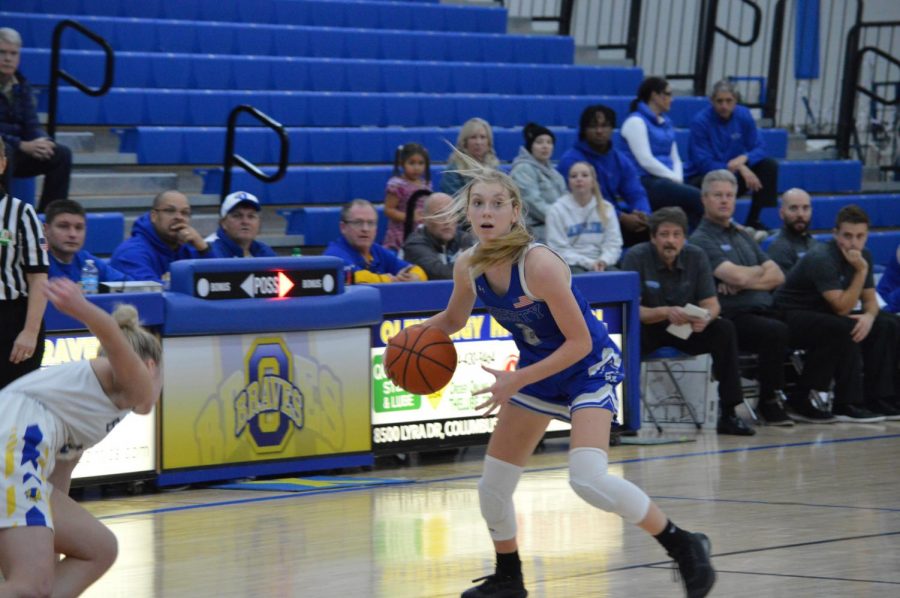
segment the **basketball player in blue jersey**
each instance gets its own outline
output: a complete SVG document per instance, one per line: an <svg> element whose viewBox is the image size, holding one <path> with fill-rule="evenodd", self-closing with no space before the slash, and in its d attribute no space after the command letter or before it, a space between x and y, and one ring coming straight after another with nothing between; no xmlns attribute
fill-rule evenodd
<svg viewBox="0 0 900 598"><path fill-rule="evenodd" d="M46 295L59 311L83 322L102 344L99 358L74 362L32 372L0 390L0 436L5 453L0 474L0 499L6 503L0 514L0 566L5 580L0 584L0 596L78 596L109 569L117 555L117 542L111 531L68 496L71 474L81 452L100 441L128 413L148 414L158 399L162 385L159 367L161 348L157 338L139 326L137 310L131 305L119 305L112 316L83 298L80 288L69 279L55 278L47 284ZM65 555L60 561L54 553Z"/></svg>
<svg viewBox="0 0 900 598"><path fill-rule="evenodd" d="M478 485L480 506L496 550L496 572L474 581L484 582L463 592L463 598L520 598L526 595L518 552L515 510L512 497L525 465L553 417L572 422L568 471L572 489L585 501L598 508L617 514L653 535L677 563L689 598L705 597L716 579L709 557L710 543L706 535L688 532L675 526L639 487L607 472L610 425L615 411L615 387L623 378L620 353L571 281L571 273L565 262L547 247L534 243L524 224L520 192L508 175L470 163L472 182L459 193L454 208L456 217L466 216L479 243L459 257L454 268L454 289L446 309L425 322L451 334L464 326L478 297L496 320L512 333L520 353L519 367L514 372L484 368L496 377L493 385L478 392L488 397L479 407L488 415L498 411L498 421L489 442L482 476Z"/></svg>

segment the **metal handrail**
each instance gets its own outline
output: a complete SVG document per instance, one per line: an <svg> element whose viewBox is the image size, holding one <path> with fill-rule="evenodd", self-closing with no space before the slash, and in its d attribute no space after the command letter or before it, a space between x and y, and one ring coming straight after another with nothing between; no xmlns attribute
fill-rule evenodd
<svg viewBox="0 0 900 598"><path fill-rule="evenodd" d="M256 108L249 105L237 105L230 113L228 119L225 154L223 164L224 174L220 201L224 199L230 192L232 176L232 167L237 164L257 179L266 183L273 183L283 178L287 171L289 148L289 140L284 126ZM277 134L280 140L280 152L278 170L274 175L268 175L248 160L234 152L237 118L243 112L254 117Z"/></svg>
<svg viewBox="0 0 900 598"><path fill-rule="evenodd" d="M731 35L728 31L715 25L715 31L723 36L737 45L746 47L751 45L756 42L760 34L762 18L762 10L756 3L751 0L740 0L746 5L750 7L754 14L753 31L750 39L745 41Z"/></svg>
<svg viewBox="0 0 900 598"><path fill-rule="evenodd" d="M597 44L595 49L602 50L624 50L626 59L635 60L637 55L637 49L642 11L642 0L631 0L627 24L627 29L626 42L623 44Z"/></svg>
<svg viewBox="0 0 900 598"><path fill-rule="evenodd" d="M839 156L845 159L850 158L850 143L851 137L856 131L854 115L857 93L861 93L879 103L886 105L893 105L900 104L900 97L892 100L879 96L876 92L860 85L859 79L863 57L868 53L872 53L882 57L895 65L900 66L900 60L878 48L873 46L858 47L861 33L865 29L877 29L893 27L900 27L900 21L887 21L885 22L859 22L852 27L848 33L845 52L844 76L840 101L836 145Z"/></svg>
<svg viewBox="0 0 900 598"><path fill-rule="evenodd" d="M742 40L734 36L724 29L716 25L719 4L717 0L703 0L700 25L701 35L695 57L694 75L667 75L667 78L693 79L693 94L700 96L705 95L710 63L714 44L715 34L718 33L733 43L740 46L750 46L758 40L761 29L762 11L753 0L740 0L753 10L753 22L752 33L749 40Z"/></svg>
<svg viewBox="0 0 900 598"><path fill-rule="evenodd" d="M55 26L52 36L52 46L48 102L48 117L47 132L51 138L55 136L58 104L58 94L59 78L63 79L87 95L98 97L107 93L113 84L114 72L114 53L111 47L104 38L76 21L66 19L61 21ZM99 89L93 89L87 86L70 74L60 68L61 36L66 28L71 28L81 33L99 45L105 54L104 83Z"/></svg>

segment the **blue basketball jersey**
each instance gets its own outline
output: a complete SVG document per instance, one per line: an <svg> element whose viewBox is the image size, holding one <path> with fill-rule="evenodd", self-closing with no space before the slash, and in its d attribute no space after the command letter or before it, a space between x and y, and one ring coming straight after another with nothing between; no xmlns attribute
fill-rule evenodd
<svg viewBox="0 0 900 598"><path fill-rule="evenodd" d="M536 298L528 291L525 279L525 257L531 249L540 245L532 244L517 263L512 264L509 289L502 297L493 292L484 274L474 280L476 294L487 307L490 315L512 334L520 354L518 367L524 367L545 358L561 346L565 339L545 302ZM623 378L620 350L608 336L605 325L595 317L583 295L573 286L572 291L584 318L592 339L592 350L587 356L549 379L523 388L523 393L550 401L564 401L575 397L564 397L562 391L551 391L550 388L566 388L573 377L584 376L612 385L618 384Z"/></svg>

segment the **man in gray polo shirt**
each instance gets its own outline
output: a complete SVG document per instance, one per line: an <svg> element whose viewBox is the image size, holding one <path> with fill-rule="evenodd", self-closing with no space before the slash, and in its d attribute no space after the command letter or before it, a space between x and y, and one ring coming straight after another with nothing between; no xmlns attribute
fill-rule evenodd
<svg viewBox="0 0 900 598"><path fill-rule="evenodd" d="M784 310L786 322L807 352L825 353L823 359L829 359L835 381L833 414L841 421L867 423L900 418L894 381L897 370L897 346L900 339L900 325L894 315L881 312L876 299L872 271L872 255L864 248L868 235L869 216L860 208L851 204L841 209L837 216L833 239L810 250L793 268L784 285L775 295L777 305ZM859 302L863 313L852 313Z"/></svg>
<svg viewBox="0 0 900 598"><path fill-rule="evenodd" d="M783 223L783 227L775 237L767 249L768 255L774 260L786 275L796 263L812 246L819 242L808 232L812 214L811 198L808 193L798 188L791 188L782 195L779 213Z"/></svg>
<svg viewBox="0 0 900 598"><path fill-rule="evenodd" d="M641 352L645 355L665 346L693 355L708 353L712 356L714 374L719 382L718 386L720 413L717 430L721 434L752 435L756 432L735 414L735 408L742 400L736 336L733 324L728 320L719 318L720 308L708 259L701 249L685 244L688 225L687 217L680 207L664 207L651 214L649 222L651 240L634 246L626 254L622 262L622 269L638 272L641 278ZM666 331L670 324L690 324L691 335L685 340ZM710 318L691 318L683 308L690 303L708 310Z"/></svg>
<svg viewBox="0 0 900 598"><path fill-rule="evenodd" d="M710 171L704 178L701 191L704 208L704 217L690 238L690 242L706 252L717 283L718 296L722 309L722 317L731 320L736 330L739 349L758 354L757 376L760 398L759 412L768 423L776 424L789 419L782 405L784 384L784 363L788 353L789 330L786 324L777 317L771 291L784 282L784 276L779 266L765 254L747 232L733 224L732 219L735 208L737 182L733 174L726 169Z"/></svg>

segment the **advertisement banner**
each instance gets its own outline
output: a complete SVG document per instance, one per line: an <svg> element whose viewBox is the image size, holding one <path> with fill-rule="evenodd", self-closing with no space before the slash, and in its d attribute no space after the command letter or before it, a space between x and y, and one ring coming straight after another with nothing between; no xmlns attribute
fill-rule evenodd
<svg viewBox="0 0 900 598"><path fill-rule="evenodd" d="M84 452L72 475L73 479L91 478L156 471L156 428L157 416L155 410L147 415L132 414L125 418L98 444ZM44 352L41 368L50 367L74 361L89 360L95 358L99 349L99 342L97 338L87 333L68 332L61 334L51 332L47 335L44 345Z"/></svg>
<svg viewBox="0 0 900 598"><path fill-rule="evenodd" d="M382 361L386 343L404 328L420 323L428 317L388 317L375 329L371 354L372 374L372 440L375 453L388 453L406 450L434 449L486 442L496 423L496 417L484 417L474 408L485 400L484 395L475 395L474 391L490 386L495 378L481 367L514 371L518 361L518 351L510 333L486 313L473 313L463 328L452 336L457 353L457 367L449 384L439 391L429 395L416 395L403 390L388 378ZM594 309L595 316L606 325L612 339L621 349L623 345L621 307L614 305ZM554 419L547 428L549 432L567 431L571 425ZM618 418L622 422L622 386L617 389L620 412Z"/></svg>
<svg viewBox="0 0 900 598"><path fill-rule="evenodd" d="M167 470L363 452L371 451L369 407L368 328L323 331L165 338L164 387L162 410L162 469Z"/></svg>

